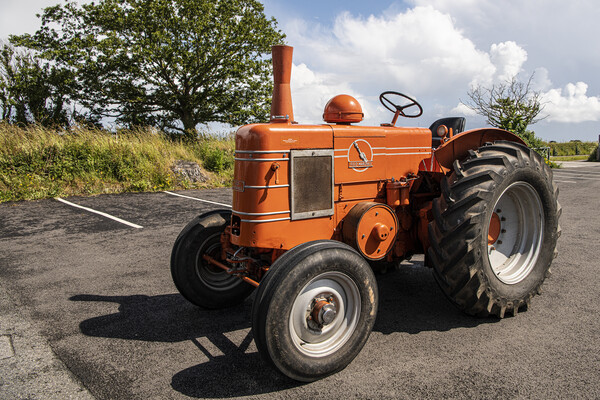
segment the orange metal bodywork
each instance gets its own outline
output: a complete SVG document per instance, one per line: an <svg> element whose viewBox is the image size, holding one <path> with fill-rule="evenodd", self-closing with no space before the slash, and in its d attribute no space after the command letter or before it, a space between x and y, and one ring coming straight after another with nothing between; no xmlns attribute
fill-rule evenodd
<svg viewBox="0 0 600 400"><path fill-rule="evenodd" d="M432 159L431 132L424 128L372 127L342 125L305 125L272 123L249 125L241 128L237 131L233 193L233 215L240 217L239 234L231 236L231 242L238 246L288 250L297 245L311 240L339 238L343 219L356 203L364 201L386 202L386 182L391 179L398 180L417 174L423 161ZM331 149L334 155L334 215L292 221L290 207L290 151L300 149ZM362 160L359 151L367 158L366 162Z"/></svg>
<svg viewBox="0 0 600 400"><path fill-rule="evenodd" d="M511 141L525 144L522 139L510 132L501 129L493 128L484 128L467 131L452 137L435 150L434 155L437 162L441 165L444 170L450 170L454 161L464 159L467 155L469 150L475 150L487 143L503 140Z"/></svg>
<svg viewBox="0 0 600 400"><path fill-rule="evenodd" d="M290 82L291 76L293 47L280 45L272 48L273 71L274 81L273 93L270 117L270 122L279 122L286 123L294 121Z"/></svg>

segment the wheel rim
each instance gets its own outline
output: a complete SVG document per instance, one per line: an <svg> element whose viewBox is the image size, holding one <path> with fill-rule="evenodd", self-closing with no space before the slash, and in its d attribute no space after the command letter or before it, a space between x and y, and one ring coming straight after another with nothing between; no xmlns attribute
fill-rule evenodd
<svg viewBox="0 0 600 400"><path fill-rule="evenodd" d="M524 280L530 273L534 267L539 256L543 237L544 220L541 200L536 190L529 184L525 182L515 182L505 189L494 206L488 229L488 258L492 269L496 277L505 284L516 284Z"/></svg>
<svg viewBox="0 0 600 400"><path fill-rule="evenodd" d="M320 274L303 287L294 301L289 318L289 327L292 340L297 349L304 354L314 357L323 357L335 352L349 340L357 326L361 309L360 293L358 287L350 277L343 273L336 271ZM329 312L333 309L336 315L332 317L331 313L323 320L315 321L316 314L323 315L323 309ZM318 308L326 302L325 308Z"/></svg>
<svg viewBox="0 0 600 400"><path fill-rule="evenodd" d="M215 234L206 239L199 248L199 249L196 255L195 266L195 271L198 278L206 285L217 291L227 291L239 284L241 280L218 267L212 265L203 259L202 256L206 254L218 260L221 258L221 253L220 234Z"/></svg>

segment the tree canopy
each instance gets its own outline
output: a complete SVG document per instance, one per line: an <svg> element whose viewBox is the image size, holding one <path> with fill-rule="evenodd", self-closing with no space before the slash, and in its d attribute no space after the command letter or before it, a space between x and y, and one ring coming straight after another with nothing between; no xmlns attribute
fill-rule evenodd
<svg viewBox="0 0 600 400"><path fill-rule="evenodd" d="M70 75L65 71L38 60L28 52L18 50L9 44L1 43L0 48L0 117L2 121L15 124L38 124L44 126L64 126L69 124L70 118L74 115L68 97Z"/></svg>
<svg viewBox="0 0 600 400"><path fill-rule="evenodd" d="M45 8L41 16L42 27L33 35L11 36L11 42L35 50L39 55L73 75L71 97L96 115L115 118L119 122L129 125L156 125L163 129L196 135L196 125L209 122L223 122L235 125L267 119L272 88L269 55L272 44L282 43L284 36L277 28L276 20L265 17L262 4L254 0L100 0L99 2L81 5L72 2Z"/></svg>
<svg viewBox="0 0 600 400"><path fill-rule="evenodd" d="M487 87L479 85L472 87L468 93L469 101L462 103L479 114L487 118L487 123L492 126L513 132L522 138L531 146L537 146L541 140L536 138L533 132L527 130L528 126L534 124L543 118L538 117L543 110L540 92L531 89L531 83L534 75L531 75L527 82L523 82L514 77L507 81Z"/></svg>

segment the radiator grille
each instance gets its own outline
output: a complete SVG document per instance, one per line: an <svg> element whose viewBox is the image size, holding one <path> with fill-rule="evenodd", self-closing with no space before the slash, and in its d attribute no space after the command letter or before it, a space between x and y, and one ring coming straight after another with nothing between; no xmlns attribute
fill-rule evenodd
<svg viewBox="0 0 600 400"><path fill-rule="evenodd" d="M291 217L293 220L333 215L333 150L291 150L291 207L292 213Z"/></svg>

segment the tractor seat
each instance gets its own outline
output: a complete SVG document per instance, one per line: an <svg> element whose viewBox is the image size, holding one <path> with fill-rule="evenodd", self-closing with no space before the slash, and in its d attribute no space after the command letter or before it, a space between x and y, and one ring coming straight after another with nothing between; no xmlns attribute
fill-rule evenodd
<svg viewBox="0 0 600 400"><path fill-rule="evenodd" d="M437 135L437 128L441 125L445 125L449 131L452 130L453 135L459 134L464 131L465 124L466 120L464 117L446 117L448 118L443 118L436 121L429 127L432 133L432 147L434 148L439 147L442 143L442 138Z"/></svg>

